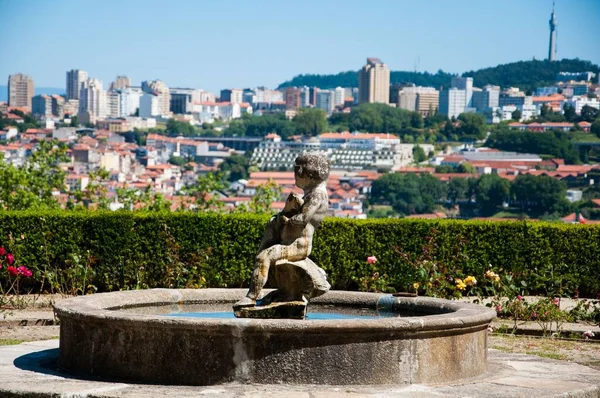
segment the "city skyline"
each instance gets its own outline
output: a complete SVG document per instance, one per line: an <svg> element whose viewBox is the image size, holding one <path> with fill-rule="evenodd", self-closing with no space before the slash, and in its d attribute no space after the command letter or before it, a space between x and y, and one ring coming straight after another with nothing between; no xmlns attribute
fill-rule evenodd
<svg viewBox="0 0 600 398"><path fill-rule="evenodd" d="M426 4L407 2L384 2L385 6L377 8L361 2L346 2L343 8L335 2L304 2L302 9L294 9L290 5L266 1L258 5L232 1L216 4L181 1L176 9L166 7L163 1L131 1L119 3L119 10L114 9L115 1L81 3L70 0L52 2L0 0L0 29L9 39L0 44L1 54L10 54L10 61L0 64L0 74L8 75L21 72L34 78L36 87L65 87L65 71L78 68L103 81L105 88L119 75L128 75L136 86L143 80L161 79L170 87L194 87L216 92L224 88L264 86L274 87L300 73L326 74L359 69L367 56L381 58L391 70L445 71L455 73L522 60L547 58L548 40L548 17L552 10L552 0L506 1L499 10L494 3L459 0L451 2L431 1ZM600 52L595 41L587 39L592 22L600 18L600 3L592 0L581 0L574 2L558 1L554 7L561 26L558 41L558 59L576 57L600 64ZM290 14L297 23L290 26Z"/></svg>

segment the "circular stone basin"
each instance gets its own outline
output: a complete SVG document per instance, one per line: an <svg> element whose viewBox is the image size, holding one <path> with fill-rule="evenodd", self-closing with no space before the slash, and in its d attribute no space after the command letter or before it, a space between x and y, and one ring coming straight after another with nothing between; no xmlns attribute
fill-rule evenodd
<svg viewBox="0 0 600 398"><path fill-rule="evenodd" d="M173 308L185 308L189 305L231 305L245 295L246 289L153 289L96 294L63 300L55 304L55 311L60 321L60 367L74 373L149 383L196 385L208 385L233 382L244 383L274 384L278 383L346 385L355 384L437 384L478 375L486 371L487 351L487 326L496 314L492 309L471 304L423 297L395 297L385 294L333 291L312 300L308 308L309 319L312 308L338 309L342 312L358 313L367 308L367 315L382 313L386 316L368 316L349 319L323 319L308 320L190 317L171 315Z"/></svg>

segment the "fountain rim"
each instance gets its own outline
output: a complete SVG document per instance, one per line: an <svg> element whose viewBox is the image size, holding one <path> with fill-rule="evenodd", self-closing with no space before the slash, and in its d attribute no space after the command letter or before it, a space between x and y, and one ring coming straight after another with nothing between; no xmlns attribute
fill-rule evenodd
<svg viewBox="0 0 600 398"><path fill-rule="evenodd" d="M153 327L208 328L216 332L220 329L243 328L247 331L255 330L263 333L267 331L276 332L296 331L300 329L306 332L322 332L326 330L344 331L359 330L363 332L368 329L373 332L391 330L409 332L462 329L473 327L480 328L488 324L497 315L492 309L468 303L427 297L394 297L390 294L340 291L331 291L321 297L311 300L311 304L349 306L361 306L375 308L377 301L384 297L392 297L398 307L415 310L447 311L446 312L423 316L389 318L305 321L285 319L227 319L191 318L163 315L135 314L117 312L118 309L159 305L166 305L210 303L233 303L243 296L247 290L241 289L148 289L141 290L100 293L61 300L54 305L55 314L59 319L63 317L85 321L119 324L132 326L142 324Z"/></svg>

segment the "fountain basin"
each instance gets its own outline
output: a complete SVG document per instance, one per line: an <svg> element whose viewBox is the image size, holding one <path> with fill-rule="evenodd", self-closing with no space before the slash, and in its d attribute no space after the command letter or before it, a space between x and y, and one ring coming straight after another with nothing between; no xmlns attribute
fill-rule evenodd
<svg viewBox="0 0 600 398"><path fill-rule="evenodd" d="M105 293L66 299L55 304L55 311L60 321L60 346L59 365L69 372L100 377L150 383L192 385L209 385L234 382L243 383L274 384L278 383L343 385L358 384L437 384L480 375L486 370L487 354L487 326L496 313L487 308L465 303L422 297L395 297L385 294L333 291L312 300L309 310L313 304L345 308L382 308L387 311L403 311L422 314L418 316L335 320L237 319L192 318L128 312L124 309L185 304L236 303L247 291L240 289L152 289L146 290Z"/></svg>

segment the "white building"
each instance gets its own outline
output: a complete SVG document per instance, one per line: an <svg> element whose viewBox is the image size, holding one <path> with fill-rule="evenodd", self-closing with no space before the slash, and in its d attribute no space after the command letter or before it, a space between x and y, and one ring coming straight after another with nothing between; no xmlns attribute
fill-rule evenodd
<svg viewBox="0 0 600 398"><path fill-rule="evenodd" d="M333 111L335 104L334 105L335 95L332 91L328 90L320 90L316 95L316 108L323 109L325 112L330 113Z"/></svg>
<svg viewBox="0 0 600 398"><path fill-rule="evenodd" d="M120 115L123 117L134 115L140 106L140 100L143 93L140 87L128 87L120 90Z"/></svg>
<svg viewBox="0 0 600 398"><path fill-rule="evenodd" d="M139 129L144 129L155 128L157 124L155 118L130 117L124 117L125 121L127 122L131 129L132 130L136 128Z"/></svg>
<svg viewBox="0 0 600 398"><path fill-rule="evenodd" d="M159 96L145 91L140 99L139 112L139 116L143 118L148 118L161 116L161 104Z"/></svg>
<svg viewBox="0 0 600 398"><path fill-rule="evenodd" d="M199 102L193 104L192 113L194 119L201 123L211 123L215 120L222 120L227 121L232 119L236 119L241 117L243 113L252 113L252 107L247 103L214 102Z"/></svg>
<svg viewBox="0 0 600 398"><path fill-rule="evenodd" d="M108 111L107 94L103 87L102 80L90 78L81 84L79 104L79 109L80 119L85 120L91 123L95 123L96 120L104 120L108 115Z"/></svg>
<svg viewBox="0 0 600 398"><path fill-rule="evenodd" d="M474 107L472 106L473 86L473 77L457 77L452 77L451 84L451 88L456 88L461 90L465 90L465 107L468 108Z"/></svg>
<svg viewBox="0 0 600 398"><path fill-rule="evenodd" d="M76 99L80 99L80 94L81 86L88 78L88 73L84 71L75 69L66 72L66 100Z"/></svg>
<svg viewBox="0 0 600 398"><path fill-rule="evenodd" d="M153 81L146 81L142 82L142 90L146 93L155 94L159 99L159 103L160 115L168 115L170 112L170 94L169 87L163 82L159 80L155 80Z"/></svg>
<svg viewBox="0 0 600 398"><path fill-rule="evenodd" d="M568 100L567 104L574 107L577 114L581 114L582 108L587 105L588 106L596 109L600 109L600 103L598 98L589 98L586 96L575 96Z"/></svg>
<svg viewBox="0 0 600 398"><path fill-rule="evenodd" d="M466 90L455 88L451 88L448 90L443 90L440 92L439 103L439 112L443 115L449 117L447 118L457 117L466 110L467 93Z"/></svg>
<svg viewBox="0 0 600 398"><path fill-rule="evenodd" d="M333 101L333 106L335 107L339 106L344 105L344 101L346 96L345 89L341 87L336 87L333 91L334 100Z"/></svg>
<svg viewBox="0 0 600 398"><path fill-rule="evenodd" d="M472 101L472 107L476 108L477 112L482 112L489 108L494 108L499 106L499 102L500 88L499 86L486 85L483 89L473 88Z"/></svg>

